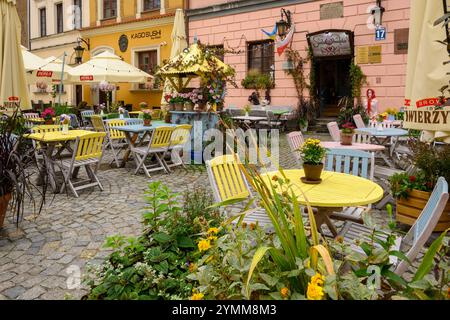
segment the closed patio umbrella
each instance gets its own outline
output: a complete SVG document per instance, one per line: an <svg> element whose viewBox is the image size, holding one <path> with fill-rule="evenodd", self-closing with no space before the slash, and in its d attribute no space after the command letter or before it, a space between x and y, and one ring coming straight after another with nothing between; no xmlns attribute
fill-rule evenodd
<svg viewBox="0 0 450 320"><path fill-rule="evenodd" d="M435 21L444 15L443 1L431 0L411 0L411 12L406 86L405 115L404 128L424 130L423 138L428 141L439 139L450 144L450 106L442 104L439 97L441 94L439 90L444 86L449 84L448 72L450 72L450 64L442 64L450 58L445 46L438 42L446 39L446 32L442 25L434 25Z"/></svg>
<svg viewBox="0 0 450 320"><path fill-rule="evenodd" d="M69 70L69 80L73 83L98 83L105 81L112 83L146 83L150 78L154 78L151 75L139 69L134 66L123 61L120 57L109 52L103 52L90 60L80 65Z"/></svg>
<svg viewBox="0 0 450 320"><path fill-rule="evenodd" d="M173 28L171 36L172 40L172 45L170 58L173 58L180 54L184 49L188 47L187 39L186 35L185 24L184 13L182 9L177 9L175 15ZM161 104L167 104L164 97L174 91L174 89L171 85L169 80L166 79L165 83L162 97Z"/></svg>
<svg viewBox="0 0 450 320"><path fill-rule="evenodd" d="M4 106L1 111L9 113L13 110L6 110L6 102L20 101L20 105L22 109L26 109L30 107L31 103L29 96L26 79L25 69L22 55L20 42L21 38L21 26L16 7L16 0L0 0L0 106Z"/></svg>

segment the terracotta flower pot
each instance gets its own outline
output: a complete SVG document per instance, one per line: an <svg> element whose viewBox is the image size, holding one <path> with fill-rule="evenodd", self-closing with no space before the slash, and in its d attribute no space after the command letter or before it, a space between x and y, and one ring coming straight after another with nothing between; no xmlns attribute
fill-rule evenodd
<svg viewBox="0 0 450 320"><path fill-rule="evenodd" d="M9 202L10 201L12 196L11 193L8 193L8 194L1 196L0 197L0 228L3 227L4 223L4 219L5 219L8 206Z"/></svg>
<svg viewBox="0 0 450 320"><path fill-rule="evenodd" d="M322 164L316 165L306 164L306 162L303 166L304 172L305 174L305 178L310 181L319 181L323 170L324 165Z"/></svg>
<svg viewBox="0 0 450 320"><path fill-rule="evenodd" d="M184 107L184 103L176 103L175 106L175 110L178 111L183 111Z"/></svg>
<svg viewBox="0 0 450 320"><path fill-rule="evenodd" d="M430 197L431 193L417 190L412 190L409 194L407 199L402 198L397 200L397 204L396 221L409 225L413 225L421 213L426 204ZM444 231L448 228L450 228L450 203L448 201L443 213L434 230L436 232L440 232Z"/></svg>
<svg viewBox="0 0 450 320"><path fill-rule="evenodd" d="M340 135L341 145L352 145L353 138L353 134L351 133L345 133L341 132Z"/></svg>
<svg viewBox="0 0 450 320"><path fill-rule="evenodd" d="M188 102L184 104L185 110L188 111L193 111L194 107L194 104L189 102Z"/></svg>
<svg viewBox="0 0 450 320"><path fill-rule="evenodd" d="M202 111L206 110L206 103L202 102L198 103L198 108L201 112Z"/></svg>
<svg viewBox="0 0 450 320"><path fill-rule="evenodd" d="M175 109L175 104L174 103L170 103L169 106L169 111L174 111Z"/></svg>
<svg viewBox="0 0 450 320"><path fill-rule="evenodd" d="M153 120L149 119L144 119L143 122L144 122L144 126L151 126L151 121Z"/></svg>

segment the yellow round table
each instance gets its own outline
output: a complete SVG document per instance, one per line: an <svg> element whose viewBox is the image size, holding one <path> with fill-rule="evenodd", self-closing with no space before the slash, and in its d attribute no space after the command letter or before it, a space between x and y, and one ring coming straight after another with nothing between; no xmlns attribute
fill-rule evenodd
<svg viewBox="0 0 450 320"><path fill-rule="evenodd" d="M325 222L335 236L338 234L335 227L328 216L338 208L347 207L368 205L376 202L382 199L384 194L383 189L377 184L367 179L347 174L327 171L323 171L321 176L322 182L319 184L305 184L299 179L305 175L303 170L284 170L284 173L290 184L293 192L297 195L299 203L306 204L304 193L310 205L318 208L318 212L316 216L319 218L317 222L318 227ZM282 176L279 171L263 174L262 176L269 179L276 175L281 178Z"/></svg>

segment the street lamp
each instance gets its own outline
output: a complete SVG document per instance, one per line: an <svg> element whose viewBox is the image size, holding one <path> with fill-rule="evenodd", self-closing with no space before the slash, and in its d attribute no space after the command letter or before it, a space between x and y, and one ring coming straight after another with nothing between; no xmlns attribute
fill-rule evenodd
<svg viewBox="0 0 450 320"><path fill-rule="evenodd" d="M382 16L385 11L385 8L381 6L381 0L377 0L377 5L372 9L371 14L373 15L374 19L374 23L376 27L378 27L382 25Z"/></svg>
<svg viewBox="0 0 450 320"><path fill-rule="evenodd" d="M74 49L75 53L75 60L76 64L78 64L82 63L82 59L85 49L82 45L82 43L86 44L88 52L90 49L90 43L89 39L87 40L86 40L82 38L78 38L77 41L77 45Z"/></svg>
<svg viewBox="0 0 450 320"><path fill-rule="evenodd" d="M287 34L289 29L290 29L292 21L291 20L291 12L282 8L281 11L281 20L279 20L276 24L278 32L278 35L283 39Z"/></svg>

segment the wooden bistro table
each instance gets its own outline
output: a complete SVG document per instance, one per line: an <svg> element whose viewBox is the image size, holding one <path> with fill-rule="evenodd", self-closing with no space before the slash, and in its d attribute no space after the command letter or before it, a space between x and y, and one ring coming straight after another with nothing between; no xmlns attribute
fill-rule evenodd
<svg viewBox="0 0 450 320"><path fill-rule="evenodd" d="M251 125L253 128L254 124L255 124L262 121L267 121L267 117L253 116L233 116L232 119L241 123L250 123L250 127Z"/></svg>
<svg viewBox="0 0 450 320"><path fill-rule="evenodd" d="M124 132L128 145L128 149L125 151L121 165L121 168L124 168L126 164L129 160L129 157L131 153L131 147L141 144L141 142L157 128L164 126L170 126L174 127L177 125L161 122L153 121L151 126L137 125L115 126L111 126L112 129Z"/></svg>
<svg viewBox="0 0 450 320"><path fill-rule="evenodd" d="M332 213L339 210L344 207L361 206L375 203L383 198L384 192L381 186L367 179L347 174L327 171L323 171L321 176L322 182L319 184L306 184L302 182L300 178L305 176L304 170L284 170L287 179L289 179L292 190L297 197L300 204L306 205L308 201L311 206L318 209L317 213L315 217L318 228L323 224L326 224L334 236L338 235L337 229L329 217ZM276 175L281 177L281 172L275 171L261 175L266 179L271 179ZM279 192L284 191L284 186L283 189L278 188Z"/></svg>
<svg viewBox="0 0 450 320"><path fill-rule="evenodd" d="M39 142L43 150L45 150L45 154L44 161L46 161L46 165L40 168L40 173L38 179L38 184L42 183L44 179L46 174L48 174L50 184L54 193L58 193L60 191L57 187L56 180L54 179L55 175L54 169L53 154L56 146L59 144L67 145L69 142L74 141L78 138L92 133L92 131L82 130L69 130L66 134L61 131L39 133L35 133L26 135L25 137Z"/></svg>
<svg viewBox="0 0 450 320"><path fill-rule="evenodd" d="M381 146L385 146L385 147L389 146L389 150L391 150L387 156L385 152L379 152L380 157L389 165L389 167L393 168L395 167L393 163L390 158L398 142L398 138L404 136L408 136L408 131L403 129L393 128L384 128L383 130L379 130L376 128L362 128L355 131L358 133L369 134L373 143Z"/></svg>

